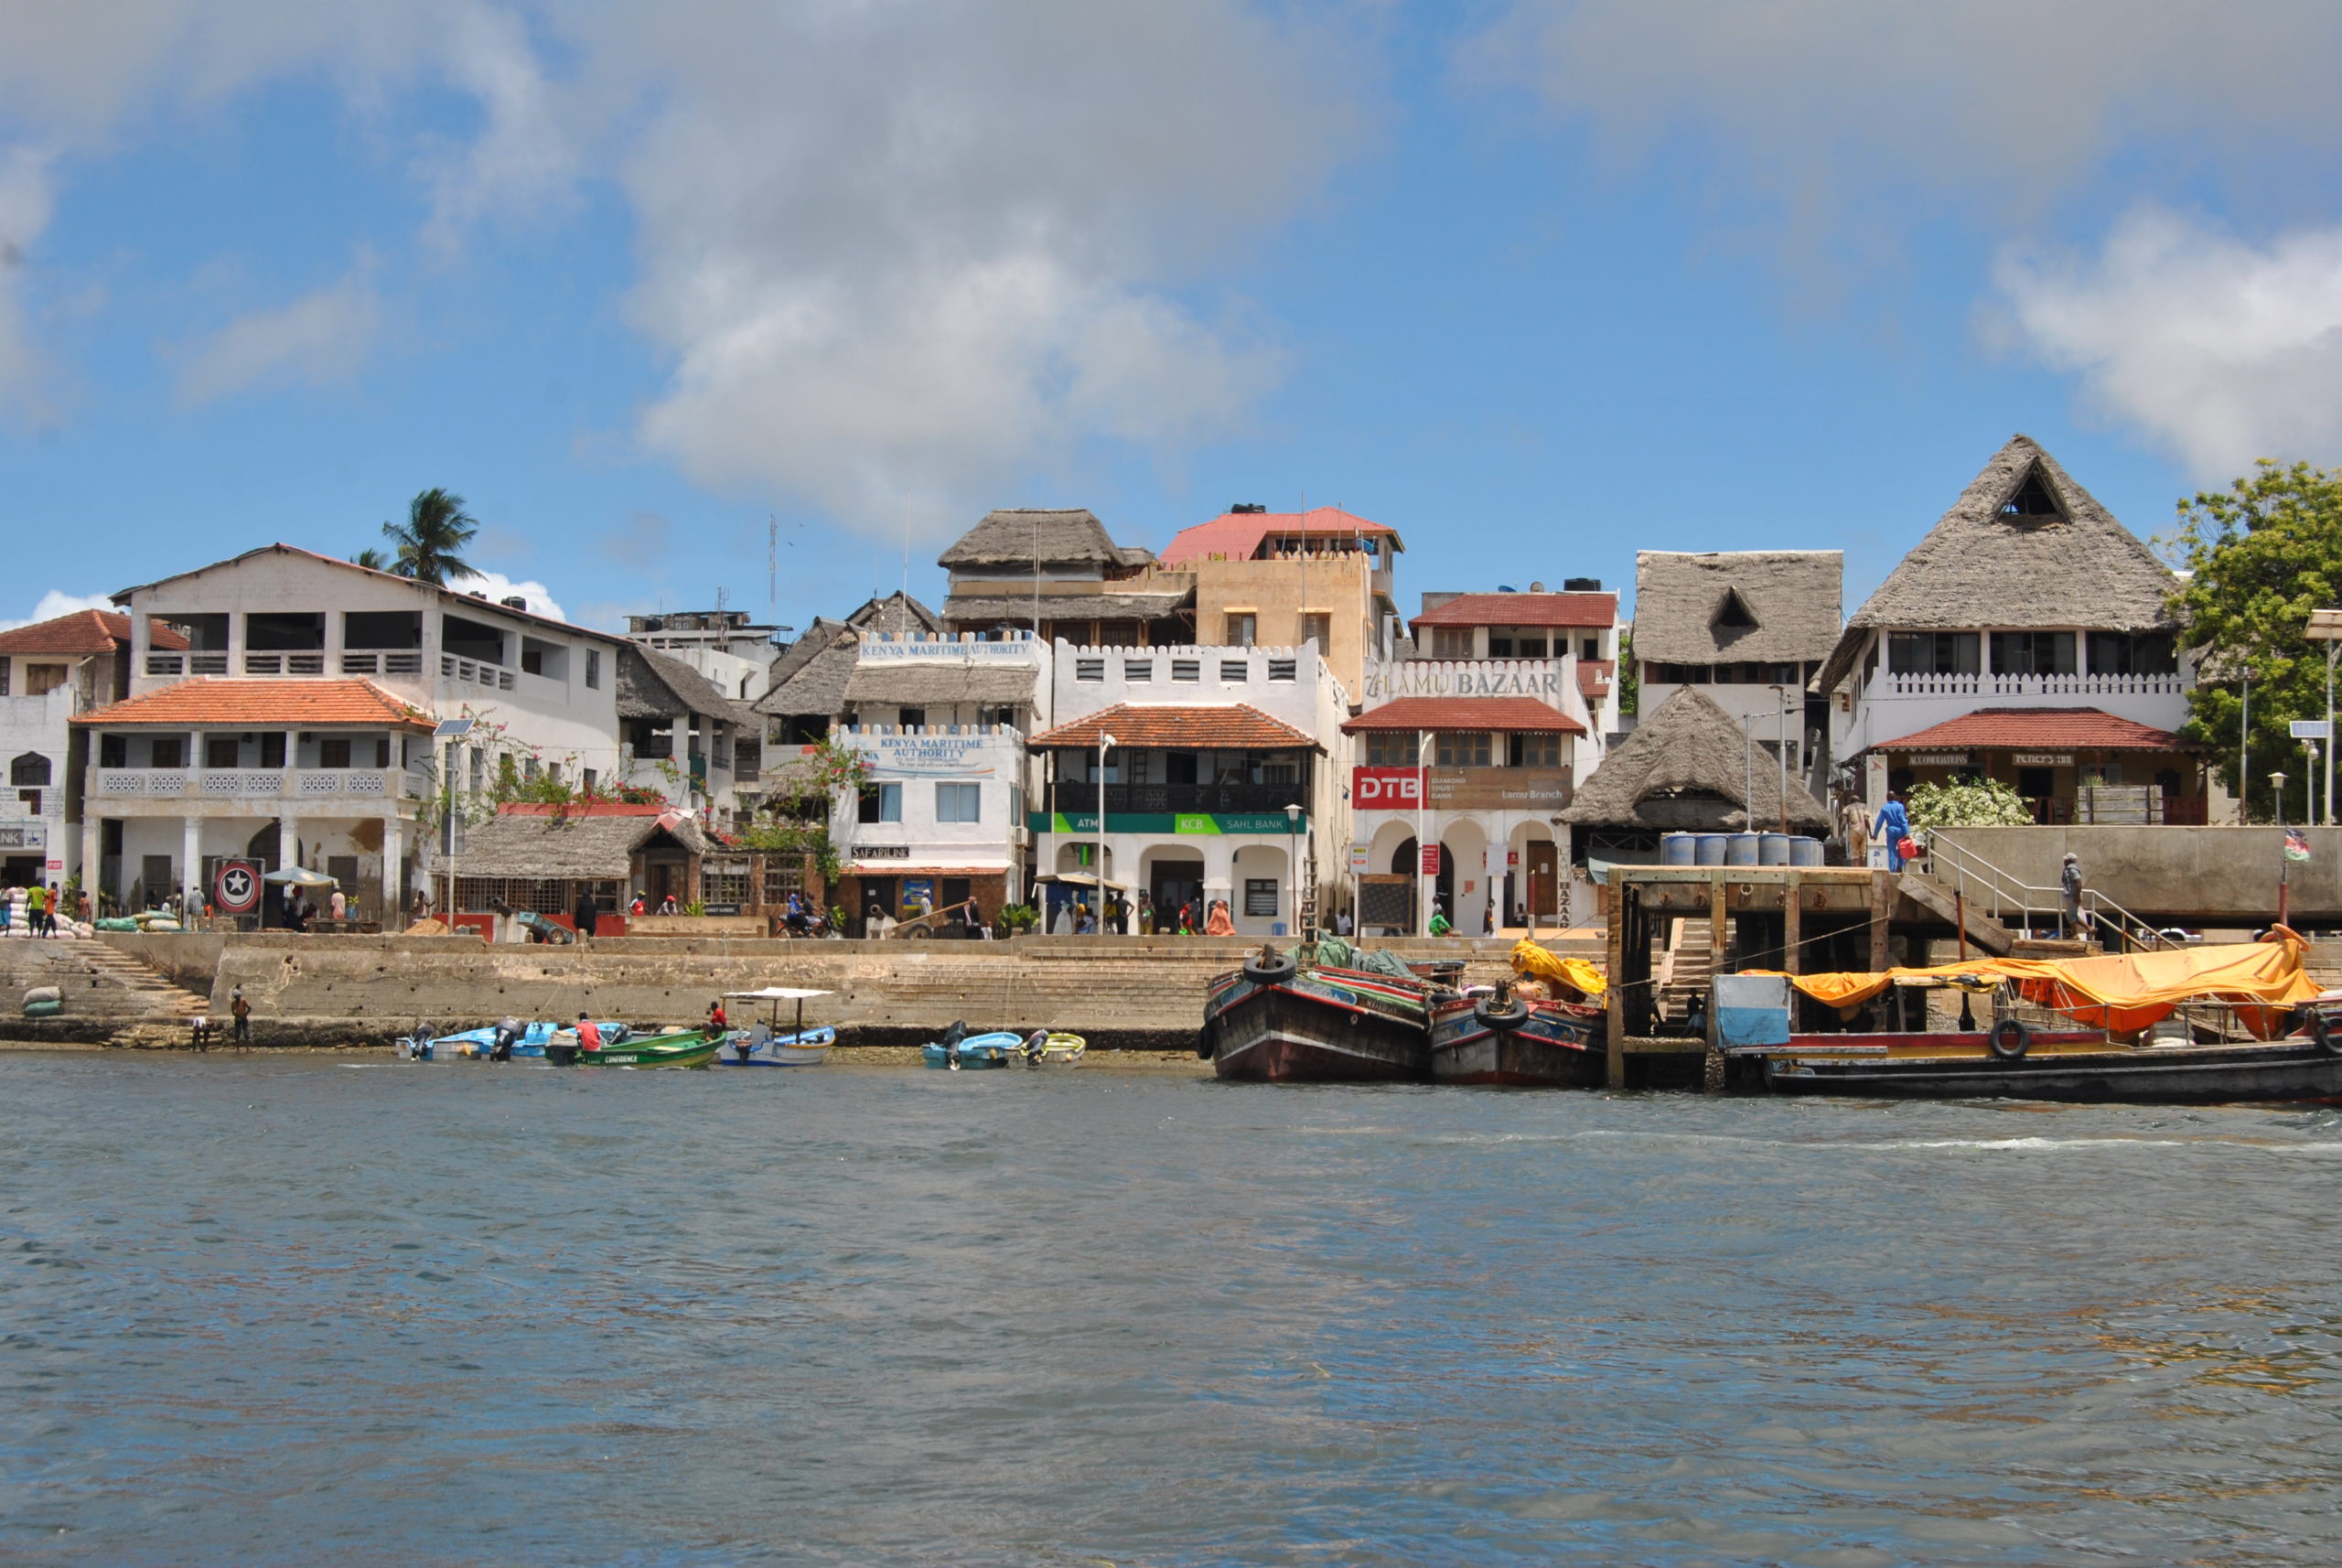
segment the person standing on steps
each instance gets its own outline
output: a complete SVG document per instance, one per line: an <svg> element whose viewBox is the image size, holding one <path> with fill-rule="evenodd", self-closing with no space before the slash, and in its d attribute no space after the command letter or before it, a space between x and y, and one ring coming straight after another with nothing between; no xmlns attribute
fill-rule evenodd
<svg viewBox="0 0 2342 1568"><path fill-rule="evenodd" d="M1874 823L1872 836L1885 845L1888 870L1900 873L1903 863L1902 846L1909 837L1911 831L1903 794L1892 791Z"/></svg>
<svg viewBox="0 0 2342 1568"><path fill-rule="evenodd" d="M2062 906L2061 936L2071 938L2085 935L2081 906L2083 879L2077 854L2069 851L2064 854L2060 875Z"/></svg>

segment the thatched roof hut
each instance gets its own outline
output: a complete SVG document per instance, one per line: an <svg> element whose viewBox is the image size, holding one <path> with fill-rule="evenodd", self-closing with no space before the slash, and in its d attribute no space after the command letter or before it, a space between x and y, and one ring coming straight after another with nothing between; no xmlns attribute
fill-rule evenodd
<svg viewBox="0 0 2342 1568"><path fill-rule="evenodd" d="M1782 797L1777 760L1760 749L1750 766L1747 737L1739 722L1698 690L1689 686L1678 690L1638 725L1579 786L1570 805L1557 813L1562 821L1577 827L1650 831L1749 831L1751 805L1756 832L1776 828L1780 821ZM1829 829L1828 812L1794 777L1787 793L1790 831L1819 834Z"/></svg>
<svg viewBox="0 0 2342 1568"><path fill-rule="evenodd" d="M463 879L502 877L575 881L629 881L637 854L649 850L678 850L693 858L706 854L710 843L695 821L677 815L591 809L564 815L544 808L506 811L466 829L456 868Z"/></svg>
<svg viewBox="0 0 2342 1568"><path fill-rule="evenodd" d="M693 666L665 652L629 643L618 651L616 700L620 719L646 719L668 722L690 714L755 729L757 721L748 705L733 700Z"/></svg>
<svg viewBox="0 0 2342 1568"><path fill-rule="evenodd" d="M1842 682L1874 630L2055 629L2164 630L2179 625L2167 601L2178 584L2171 571L2035 441L2020 433L1998 451L1957 500L1849 621L1820 680L1825 692Z"/></svg>
<svg viewBox="0 0 2342 1568"><path fill-rule="evenodd" d="M1117 546L1095 514L1086 509L995 509L940 554L938 564L953 572L1006 567L1033 570L1037 562L1041 565L1086 565L1118 571L1140 568L1153 562L1153 553L1145 548Z"/></svg>
<svg viewBox="0 0 2342 1568"><path fill-rule="evenodd" d="M1638 553L1633 645L1637 660L1697 666L1746 662L1815 664L1827 659L1840 637L1843 553L1836 551L1765 551L1692 553L1644 551Z"/></svg>
<svg viewBox="0 0 2342 1568"><path fill-rule="evenodd" d="M842 622L818 617L805 633L777 658L770 671L768 691L752 705L757 714L783 718L832 718L844 712L847 703L846 688L857 664L862 633L867 632L895 636L940 635L944 628L940 618L913 597L900 592L867 602Z"/></svg>

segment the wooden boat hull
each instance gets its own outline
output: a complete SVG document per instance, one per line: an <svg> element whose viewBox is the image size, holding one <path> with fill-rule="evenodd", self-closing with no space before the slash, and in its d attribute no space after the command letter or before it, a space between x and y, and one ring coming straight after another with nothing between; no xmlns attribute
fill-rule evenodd
<svg viewBox="0 0 2342 1568"><path fill-rule="evenodd" d="M1530 1020L1516 1030L1492 1030L1477 1018L1472 999L1458 997L1432 1004L1430 1073L1436 1082L1472 1086L1595 1088L1606 1082L1606 1056L1594 1046L1603 1015L1599 1008L1573 1009L1562 1004L1531 1003Z"/></svg>
<svg viewBox="0 0 2342 1568"><path fill-rule="evenodd" d="M1431 1075L1423 986L1361 971L1302 968L1282 983L1262 984L1237 972L1212 982L1206 1014L1216 1077L1239 1080L1335 1082L1420 1081Z"/></svg>
<svg viewBox="0 0 2342 1568"><path fill-rule="evenodd" d="M671 1036L658 1035L642 1036L595 1051L580 1051L576 1065L600 1067L704 1069L711 1066L723 1043L722 1036L695 1032Z"/></svg>
<svg viewBox="0 0 2342 1568"><path fill-rule="evenodd" d="M1993 1058L1975 1035L1972 1054L1887 1055L1846 1054L1834 1036L1814 1036L1838 1048L1800 1052L1798 1040L1767 1057L1764 1083L1771 1092L1923 1098L2012 1098L2081 1103L2202 1104L2256 1102L2342 1101L2342 1055L2328 1054L2305 1038L2212 1046L2098 1047L2036 1044L2025 1057L2012 1061Z"/></svg>

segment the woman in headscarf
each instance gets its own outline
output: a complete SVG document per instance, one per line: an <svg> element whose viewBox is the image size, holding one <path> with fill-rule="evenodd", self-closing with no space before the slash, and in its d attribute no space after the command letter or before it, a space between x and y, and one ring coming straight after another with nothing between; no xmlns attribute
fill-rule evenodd
<svg viewBox="0 0 2342 1568"><path fill-rule="evenodd" d="M1211 902L1204 934L1215 936L1229 936L1236 934L1226 900L1216 899Z"/></svg>

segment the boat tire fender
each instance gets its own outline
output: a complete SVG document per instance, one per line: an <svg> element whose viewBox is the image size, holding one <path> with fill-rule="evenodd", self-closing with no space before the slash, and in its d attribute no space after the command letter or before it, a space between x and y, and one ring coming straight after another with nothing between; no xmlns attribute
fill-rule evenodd
<svg viewBox="0 0 2342 1568"><path fill-rule="evenodd" d="M1208 1022L1199 1029L1194 1049L1198 1059L1208 1061L1213 1059L1216 1054L1216 1046L1213 1026Z"/></svg>
<svg viewBox="0 0 2342 1568"><path fill-rule="evenodd" d="M2330 1056L2342 1055L2342 1037L2337 1037L2328 1019L2321 1010L2312 1007L2308 1010L2307 1033L2321 1052Z"/></svg>
<svg viewBox="0 0 2342 1568"><path fill-rule="evenodd" d="M1272 962L1256 956L1247 959L1242 967L1242 973L1247 980L1260 985L1276 985L1290 981L1296 972L1296 964L1292 958L1280 956Z"/></svg>
<svg viewBox="0 0 2342 1568"><path fill-rule="evenodd" d="M1995 1023L1987 1036L1988 1047L1993 1057L2003 1060L2017 1060L2026 1056L2031 1041L2031 1030L2023 1021L2014 1018L2004 1018Z"/></svg>
<svg viewBox="0 0 2342 1568"><path fill-rule="evenodd" d="M1529 1021L1531 1011L1528 1004L1518 999L1508 999L1500 1003L1486 998L1475 1002L1473 1009L1475 1019L1485 1028L1500 1033L1516 1032Z"/></svg>

